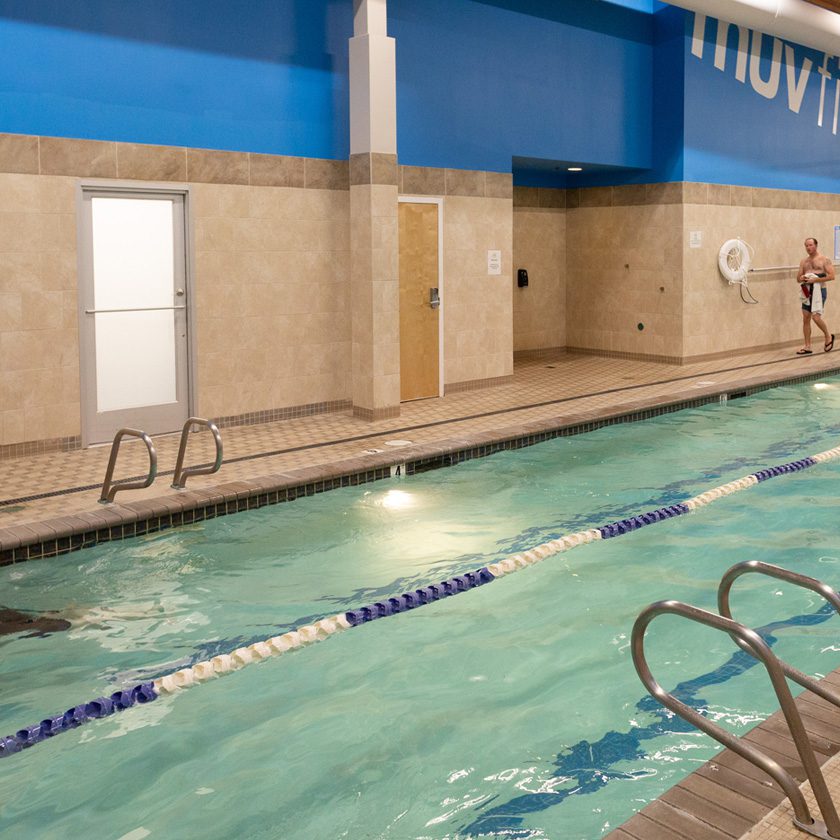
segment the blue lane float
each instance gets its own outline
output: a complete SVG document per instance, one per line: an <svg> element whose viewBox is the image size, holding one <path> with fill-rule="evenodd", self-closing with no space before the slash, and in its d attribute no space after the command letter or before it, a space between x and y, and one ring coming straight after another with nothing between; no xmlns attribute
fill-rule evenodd
<svg viewBox="0 0 840 840"><path fill-rule="evenodd" d="M351 626L356 626L377 619L413 609L469 590L493 581L496 577L485 567L473 572L469 572L439 583L425 587L379 602L349 611L344 614Z"/></svg>
<svg viewBox="0 0 840 840"><path fill-rule="evenodd" d="M0 757L8 756L68 730L76 728L93 719L98 719L128 708L138 703L150 702L159 696L151 682L135 685L131 689L116 691L109 697L102 697L74 706L61 714L45 718L39 723L23 727L14 734L0 738Z"/></svg>
<svg viewBox="0 0 840 840"><path fill-rule="evenodd" d="M138 703L151 702L159 697L240 669L246 665L323 640L336 633L378 619L412 610L484 585L556 554L593 541L621 536L649 525L683 515L725 496L778 476L793 473L839 457L840 447L805 458L761 470L676 504L662 507L599 527L557 538L477 570L335 615L272 638L249 645L144 683L72 707L62 714L46 718L37 724L23 727L14 734L0 738L0 758L11 755L83 724L127 709Z"/></svg>

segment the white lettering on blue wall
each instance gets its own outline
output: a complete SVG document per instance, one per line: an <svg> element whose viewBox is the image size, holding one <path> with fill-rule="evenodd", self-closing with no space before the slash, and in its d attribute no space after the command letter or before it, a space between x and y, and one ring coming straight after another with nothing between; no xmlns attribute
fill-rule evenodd
<svg viewBox="0 0 840 840"><path fill-rule="evenodd" d="M770 64L770 75L766 81L761 78L760 69L763 33L759 32L753 32L751 42L750 69L750 84L756 92L768 99L774 99L778 93L782 51L782 42L778 39L773 37L773 52Z"/></svg>
<svg viewBox="0 0 840 840"><path fill-rule="evenodd" d="M820 90L820 100L818 116L818 124L821 128L823 124L824 105L826 80L832 77L827 67L829 57L826 53L822 66L818 70L821 77Z"/></svg>
<svg viewBox="0 0 840 840"><path fill-rule="evenodd" d="M788 109L796 114L800 113L814 64L807 56L802 59L801 68L797 68L795 46L772 37L772 53L769 59L762 57L763 33L737 25L737 42L734 74L737 81L745 84L749 65L749 83L753 90L763 97L772 100L778 96L781 83L782 62L786 70L784 75ZM840 78L834 77L827 64L835 57L825 54L821 66L816 69L820 77L819 103L817 121L818 126L823 127L825 115L826 86L829 79L835 82L832 134L837 134L838 116L840 109ZM725 73L727 63L729 32L733 24L712 18L716 25L715 46L713 60L715 69ZM690 54L703 61L707 15L695 13ZM767 76L762 75L763 68Z"/></svg>
<svg viewBox="0 0 840 840"><path fill-rule="evenodd" d="M786 77L788 94L788 108L795 113L799 113L806 88L811 69L813 65L810 59L806 57L803 62L798 82L796 79L795 54L791 45L785 44Z"/></svg>

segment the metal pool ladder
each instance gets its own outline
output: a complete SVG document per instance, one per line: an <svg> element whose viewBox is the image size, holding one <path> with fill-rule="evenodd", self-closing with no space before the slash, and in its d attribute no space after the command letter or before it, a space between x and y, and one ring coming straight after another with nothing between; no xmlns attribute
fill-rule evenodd
<svg viewBox="0 0 840 840"><path fill-rule="evenodd" d="M734 565L723 575L718 590L719 615L678 601L661 601L650 605L641 612L634 625L631 640L632 657L639 677L652 696L664 706L765 772L778 783L794 808L794 826L807 833L825 840L840 840L840 820L809 741L798 710L785 680L785 675L840 708L840 697L775 656L768 645L757 632L733 620L729 603L729 594L734 581L746 573L759 573L791 583L821 594L840 614L840 598L832 588L817 580L759 561L748 561ZM644 652L644 638L647 627L657 616L671 614L726 632L745 652L764 663L824 822L813 819L796 780L775 761L760 750L717 725L663 689L653 676L648 666Z"/></svg>
<svg viewBox="0 0 840 840"><path fill-rule="evenodd" d="M172 489L184 489L187 477L194 475L205 475L217 472L222 464L223 456L223 447L220 433L218 427L212 422L206 419L195 417L190 417L183 426L180 443L173 480L171 485ZM205 426L210 430L214 438L216 449L216 456L214 464L184 468L183 464L186 450L189 431L194 425Z"/></svg>
<svg viewBox="0 0 840 840"><path fill-rule="evenodd" d="M148 434L141 430L130 428L121 428L115 435L101 492L99 502L105 504L112 503L117 492L122 490L144 488L150 486L155 479L157 472L157 452ZM148 474L145 479L112 483L113 475L122 439L126 436L132 436L142 439L147 448L150 462Z"/></svg>
<svg viewBox="0 0 840 840"><path fill-rule="evenodd" d="M148 487L154 482L157 474L157 452L149 435L141 430L130 428L122 428L115 435L99 500L103 505L112 503L117 492L129 489L140 489ZM212 474L220 469L223 458L223 447L220 433L216 424L204 418L190 417L185 423L182 429L178 455L172 485L172 489L184 489L188 476ZM113 475L122 439L127 436L136 437L142 440L147 448L149 456L149 469L145 478L123 480L118 482L113 482ZM183 466L187 445L188 434L191 428L196 425L207 427L213 435L216 449L216 456L213 464L190 467Z"/></svg>

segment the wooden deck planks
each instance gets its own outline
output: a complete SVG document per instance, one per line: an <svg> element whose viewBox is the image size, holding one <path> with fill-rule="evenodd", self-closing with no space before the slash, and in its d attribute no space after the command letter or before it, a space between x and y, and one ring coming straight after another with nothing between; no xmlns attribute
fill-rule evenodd
<svg viewBox="0 0 840 840"><path fill-rule="evenodd" d="M606 840L710 840L736 840L758 823L775 807L785 799L783 792L764 772L734 752L724 750L716 756L609 834ZM840 708L806 690L795 701L819 765L840 752ZM760 749L776 761L801 784L806 777L783 715L778 711L745 735L743 740ZM834 671L822 681L840 694L840 672Z"/></svg>

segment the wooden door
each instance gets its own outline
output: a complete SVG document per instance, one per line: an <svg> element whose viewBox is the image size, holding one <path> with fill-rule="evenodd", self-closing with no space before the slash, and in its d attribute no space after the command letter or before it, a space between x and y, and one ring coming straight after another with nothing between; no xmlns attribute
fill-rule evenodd
<svg viewBox="0 0 840 840"><path fill-rule="evenodd" d="M439 320L440 316L439 279L438 204L399 202L400 340L400 399L405 401L437 396L440 392L439 343Z"/></svg>

